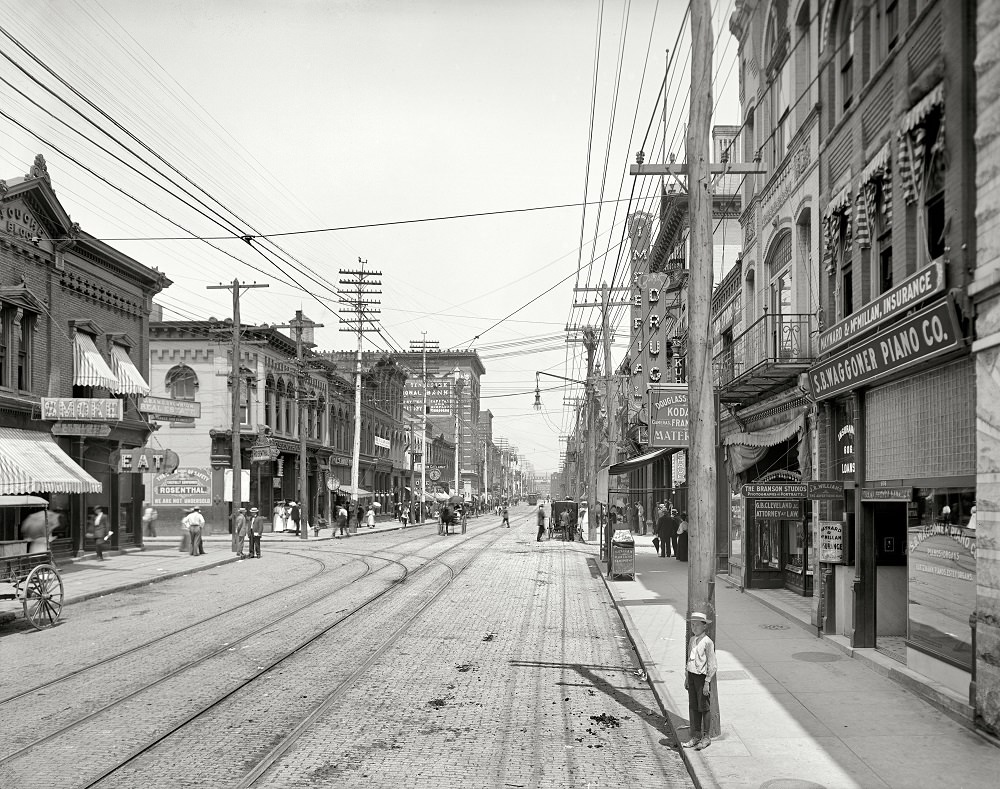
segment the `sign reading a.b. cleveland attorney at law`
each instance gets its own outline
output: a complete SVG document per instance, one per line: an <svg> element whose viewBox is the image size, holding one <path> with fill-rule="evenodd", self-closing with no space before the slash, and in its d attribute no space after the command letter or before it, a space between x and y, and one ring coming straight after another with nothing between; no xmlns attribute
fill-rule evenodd
<svg viewBox="0 0 1000 789"><path fill-rule="evenodd" d="M687 448L689 444L689 400L687 384L651 386L649 393L649 448Z"/></svg>
<svg viewBox="0 0 1000 789"><path fill-rule="evenodd" d="M943 262L939 259L912 275L896 286L864 305L858 310L820 334L817 341L819 353L822 355L842 346L895 315L902 314L927 298L942 291L944 287Z"/></svg>
<svg viewBox="0 0 1000 789"><path fill-rule="evenodd" d="M948 352L960 346L963 340L954 306L950 298L935 303L849 349L814 365L808 372L809 383L815 400L822 401L844 392L870 385L901 370Z"/></svg>

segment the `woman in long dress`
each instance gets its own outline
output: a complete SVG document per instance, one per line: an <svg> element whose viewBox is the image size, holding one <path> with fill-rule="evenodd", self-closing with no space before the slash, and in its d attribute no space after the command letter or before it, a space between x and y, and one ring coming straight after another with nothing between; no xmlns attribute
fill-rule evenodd
<svg viewBox="0 0 1000 789"><path fill-rule="evenodd" d="M273 532L277 533L283 529L283 520L282 516L284 511L283 502L278 501L275 505L273 512L272 528Z"/></svg>

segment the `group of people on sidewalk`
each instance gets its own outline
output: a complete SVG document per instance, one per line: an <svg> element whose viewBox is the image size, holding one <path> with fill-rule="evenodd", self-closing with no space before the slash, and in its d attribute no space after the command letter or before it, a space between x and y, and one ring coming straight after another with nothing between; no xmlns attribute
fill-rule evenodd
<svg viewBox="0 0 1000 789"><path fill-rule="evenodd" d="M681 512L665 503L658 504L653 545L661 559L674 556L681 561L687 561L688 549L688 535L687 512Z"/></svg>
<svg viewBox="0 0 1000 789"><path fill-rule="evenodd" d="M245 507L239 507L236 523L236 537L237 553L240 560L247 558L261 558L261 539L264 529L264 520L257 507L251 507L248 515ZM249 536L249 557L244 556L244 545Z"/></svg>

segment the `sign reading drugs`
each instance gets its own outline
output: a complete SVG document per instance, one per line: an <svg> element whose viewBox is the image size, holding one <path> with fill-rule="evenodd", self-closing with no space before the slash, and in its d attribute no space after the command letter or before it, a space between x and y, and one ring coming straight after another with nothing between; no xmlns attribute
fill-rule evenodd
<svg viewBox="0 0 1000 789"><path fill-rule="evenodd" d="M687 385L652 386L649 391L649 448L687 448L689 444L689 397Z"/></svg>
<svg viewBox="0 0 1000 789"><path fill-rule="evenodd" d="M815 365L808 372L810 387L816 400L825 400L844 392L868 386L890 375L958 348L963 341L954 306L949 298L934 304L847 350Z"/></svg>

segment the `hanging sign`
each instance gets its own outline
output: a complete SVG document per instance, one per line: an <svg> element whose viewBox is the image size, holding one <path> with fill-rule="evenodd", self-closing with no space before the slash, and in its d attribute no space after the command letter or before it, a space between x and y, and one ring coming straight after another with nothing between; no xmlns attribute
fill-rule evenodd
<svg viewBox="0 0 1000 789"><path fill-rule="evenodd" d="M109 455L109 463L119 473L173 473L179 465L179 458L176 452L169 450L157 450L149 448L138 448L129 450L116 450Z"/></svg>
<svg viewBox="0 0 1000 789"><path fill-rule="evenodd" d="M841 500L844 494L844 485L843 481L835 480L811 480L806 482L807 492L806 498L810 499Z"/></svg>
<svg viewBox="0 0 1000 789"><path fill-rule="evenodd" d="M689 444L689 397L687 385L651 386L649 393L649 448L686 448Z"/></svg>
<svg viewBox="0 0 1000 789"><path fill-rule="evenodd" d="M57 398L41 397L41 404L42 420L65 420L99 422L120 421L123 417L123 400L111 398L106 399L96 398Z"/></svg>
<svg viewBox="0 0 1000 789"><path fill-rule="evenodd" d="M106 424L90 422L58 422L52 425L51 431L53 435L70 436L87 436L103 438L110 436L111 430L110 425Z"/></svg>
<svg viewBox="0 0 1000 789"><path fill-rule="evenodd" d="M138 410L152 417L168 420L196 419L201 417L201 402L148 396L139 397Z"/></svg>
<svg viewBox="0 0 1000 789"><path fill-rule="evenodd" d="M771 483L746 483L741 486L741 495L747 498L805 498L808 491L806 483L775 482Z"/></svg>
<svg viewBox="0 0 1000 789"><path fill-rule="evenodd" d="M754 500L754 514L755 520L802 520L802 499L778 499L762 498Z"/></svg>

